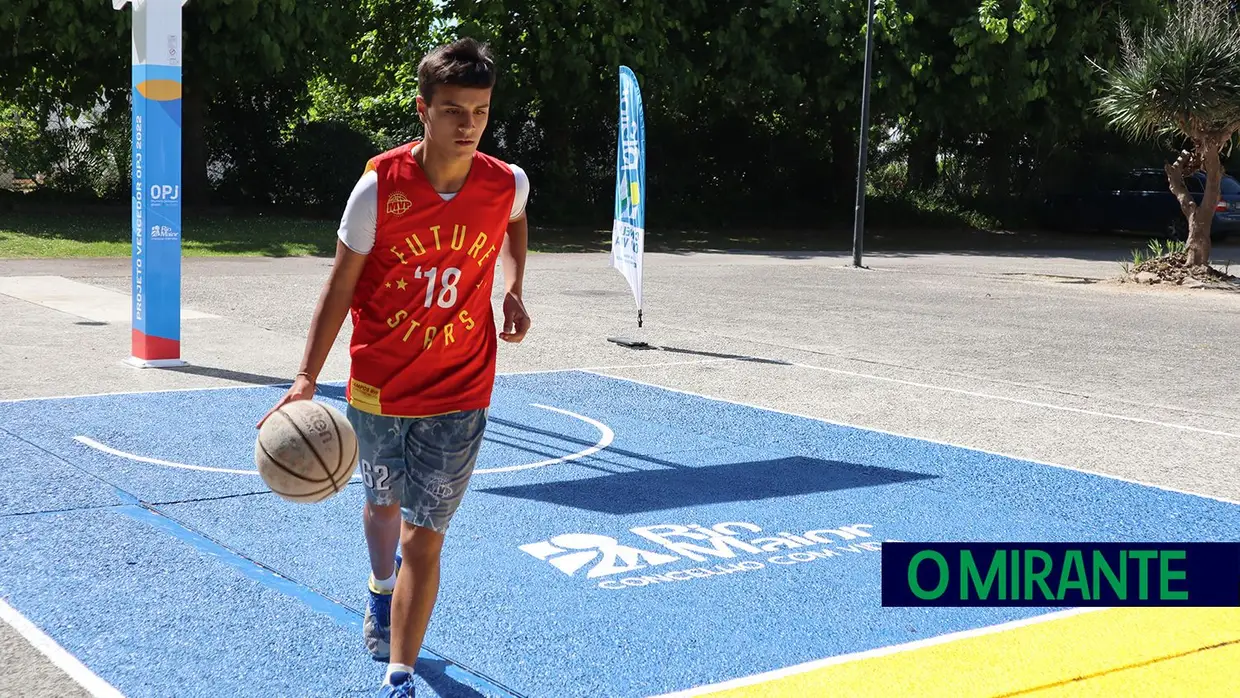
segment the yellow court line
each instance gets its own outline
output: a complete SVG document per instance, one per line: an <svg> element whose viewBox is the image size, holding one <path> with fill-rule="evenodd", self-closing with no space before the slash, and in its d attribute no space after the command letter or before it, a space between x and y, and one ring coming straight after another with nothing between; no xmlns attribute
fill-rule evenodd
<svg viewBox="0 0 1240 698"><path fill-rule="evenodd" d="M822 667L747 686L700 694L714 698L887 697L950 698L1013 696L1190 696L1197 698L1240 695L1240 609L1210 608L1123 608L1084 613L934 645Z"/></svg>

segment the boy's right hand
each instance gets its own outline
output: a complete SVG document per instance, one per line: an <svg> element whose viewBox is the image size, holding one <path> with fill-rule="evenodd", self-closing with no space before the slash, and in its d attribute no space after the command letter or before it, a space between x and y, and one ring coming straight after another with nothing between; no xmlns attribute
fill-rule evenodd
<svg viewBox="0 0 1240 698"><path fill-rule="evenodd" d="M316 388L315 382L304 375L298 375L289 389L283 397L278 401L274 407L270 410L261 418L256 426L256 429L261 428L265 420L287 403L297 400L308 400L313 398Z"/></svg>

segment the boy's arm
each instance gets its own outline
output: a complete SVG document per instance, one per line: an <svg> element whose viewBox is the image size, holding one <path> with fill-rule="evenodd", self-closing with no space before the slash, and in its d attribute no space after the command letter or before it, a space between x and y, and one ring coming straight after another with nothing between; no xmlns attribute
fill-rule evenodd
<svg viewBox="0 0 1240 698"><path fill-rule="evenodd" d="M342 242L338 240L335 260L328 279L323 287L311 320L308 337L299 371L290 389L258 423L258 427L273 413L285 404L294 400L311 399L315 392L318 377L350 309L353 294L367 257L350 249Z"/></svg>
<svg viewBox="0 0 1240 698"><path fill-rule="evenodd" d="M530 328L530 320L523 303L523 285L528 243L528 221L526 207L530 186L524 170L514 167L514 173L517 179L517 195L514 201L514 217L509 221L507 233L501 247L500 256L505 282L505 294L503 304L504 323L500 338L507 342L520 343Z"/></svg>
<svg viewBox="0 0 1240 698"><path fill-rule="evenodd" d="M506 342L518 343L522 341L529 329L531 322L523 303L523 280L526 260L528 236L528 221L524 212L521 217L509 223L507 234L501 248L501 254L505 283L505 294L503 304L504 323L500 338Z"/></svg>
<svg viewBox="0 0 1240 698"><path fill-rule="evenodd" d="M521 299L523 291L523 280L525 268L528 244L528 220L524 212L520 218L509 223L506 238L501 247L501 259L503 267L506 294L512 294Z"/></svg>
<svg viewBox="0 0 1240 698"><path fill-rule="evenodd" d="M355 289L368 256L352 251L342 242L338 240L335 260L329 277L322 290L311 321L307 342L297 378L308 379L312 384L316 382L350 308Z"/></svg>
<svg viewBox="0 0 1240 698"><path fill-rule="evenodd" d="M349 311L356 287L375 239L377 219L377 174L368 168L355 186L346 205L337 234L336 255L330 274L322 289L312 317L307 341L298 373L290 389L258 423L259 427L275 411L289 401L313 398L318 377Z"/></svg>

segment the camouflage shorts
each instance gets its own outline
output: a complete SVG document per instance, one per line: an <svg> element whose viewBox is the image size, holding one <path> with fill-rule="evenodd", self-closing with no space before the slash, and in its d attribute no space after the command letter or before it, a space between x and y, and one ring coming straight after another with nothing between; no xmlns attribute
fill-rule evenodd
<svg viewBox="0 0 1240 698"><path fill-rule="evenodd" d="M463 498L475 466L487 422L485 410L473 410L422 418L385 417L360 411L350 406L347 415L358 436L360 468L368 502L385 507L399 502L404 522L446 533L451 519Z"/></svg>

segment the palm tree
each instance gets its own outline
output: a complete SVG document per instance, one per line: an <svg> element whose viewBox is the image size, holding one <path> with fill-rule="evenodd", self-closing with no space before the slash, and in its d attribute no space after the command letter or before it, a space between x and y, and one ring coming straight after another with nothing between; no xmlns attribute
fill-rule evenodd
<svg viewBox="0 0 1240 698"><path fill-rule="evenodd" d="M1210 255L1210 229L1219 196L1223 170L1220 153L1240 127L1240 23L1236 22L1236 0L1176 0L1162 28L1148 27L1138 43L1126 22L1120 24L1121 55L1117 66L1109 71L1093 63L1104 75L1103 95L1097 102L1097 109L1113 128L1134 140L1170 137L1191 143L1191 150L1182 150L1178 158L1165 166L1171 192L1175 195L1188 222L1186 263L1190 266L1208 264ZM1200 204L1192 200L1185 183L1185 177L1204 169L1207 184Z"/></svg>

